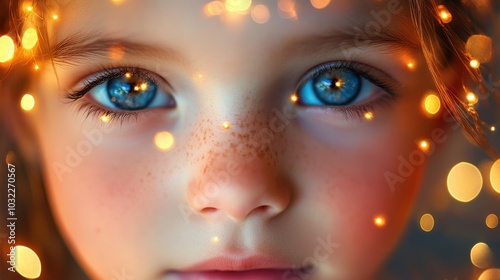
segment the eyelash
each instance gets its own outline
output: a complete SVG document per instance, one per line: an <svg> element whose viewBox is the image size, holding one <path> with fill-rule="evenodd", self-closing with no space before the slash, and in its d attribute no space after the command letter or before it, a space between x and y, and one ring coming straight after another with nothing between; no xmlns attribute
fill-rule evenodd
<svg viewBox="0 0 500 280"><path fill-rule="evenodd" d="M103 68L97 71L98 74L84 80L82 89L66 92L66 97L71 103L81 99L94 88L106 82L111 79L117 78L126 74L129 73L137 77L148 80L158 85L159 84L158 79L153 76L149 71L139 68L127 67L122 68ZM136 120L141 112L139 111L115 111L102 108L93 104L93 102L86 101L81 100L81 104L78 104L78 111L82 111L85 112L85 118L91 117L96 118L103 116L107 116L109 119L106 123L113 123L118 120L121 124L129 118L134 117Z"/></svg>
<svg viewBox="0 0 500 280"><path fill-rule="evenodd" d="M364 115L369 112L373 112L376 108L384 106L396 101L399 96L395 90L398 84L393 80L387 77L388 75L372 67L358 62L348 61L337 61L332 63L324 64L317 66L300 81L298 89L302 87L306 81L313 79L325 73L336 70L342 70L351 71L358 75L359 75L380 88L385 92L382 96L372 101L365 104L346 106L316 106L321 110L326 110L335 113L341 113L347 119L353 117L357 117L360 121L364 120ZM381 72L377 75L373 75L369 72Z"/></svg>
<svg viewBox="0 0 500 280"><path fill-rule="evenodd" d="M327 110L334 113L342 113L346 119L353 117L363 120L365 113L372 112L376 108L395 102L399 96L395 92L396 82L386 77L376 77L369 73L375 70L372 67L364 64L350 61L337 61L339 62L330 63L317 66L308 74L305 76L299 84L299 88L308 80L330 71L337 70L346 70L354 72L380 88L385 92L382 96L373 101L369 102L365 104L349 106L316 106L322 110ZM72 103L82 98L95 87L100 85L111 79L120 77L126 73L131 73L135 76L148 80L156 84L159 84L157 80L149 71L139 68L126 67L124 68L104 68L97 72L100 73L84 80L82 89L73 91L67 91L66 96ZM97 106L88 101L83 101L79 106L78 111L85 111L85 117L95 117L106 116L110 119L106 123L112 123L118 120L121 124L131 117L137 118L140 113L139 111L114 111Z"/></svg>

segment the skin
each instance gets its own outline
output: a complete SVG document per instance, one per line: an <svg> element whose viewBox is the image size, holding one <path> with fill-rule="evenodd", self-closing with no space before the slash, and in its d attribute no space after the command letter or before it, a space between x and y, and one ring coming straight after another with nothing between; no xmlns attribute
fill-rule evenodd
<svg viewBox="0 0 500 280"><path fill-rule="evenodd" d="M363 44L348 57L331 43L327 46L312 42L311 37L337 33L347 26L364 28L372 10L388 9L385 2L343 1L320 10L313 8L308 1L296 1L297 20L279 17L277 3L267 3L271 17L266 24L254 23L249 15L207 16L203 14L204 1L127 1L115 6L111 1L75 0L55 3L61 18L47 25L52 46L74 33L88 33L114 40L125 39L163 49L145 54L125 51L123 56L103 55L72 59L71 64L55 59L56 76L49 61L39 73L36 85L37 107L30 114L43 157L49 200L61 232L80 263L93 279L110 279L123 271L137 279L175 279L166 271L183 270L202 261L218 256L237 258L258 254L282 260L286 268L305 266L314 258L314 273L294 279L365 279L371 277L391 251L404 227L416 195L425 164L419 165L392 189L384 176L387 171L397 174L401 156L406 159L411 152L418 150L416 140L429 138L440 122L425 116L421 108L422 96L434 87L421 53L416 49L399 47L383 48L376 44ZM395 102L373 108L374 119L369 121L354 115L345 116L338 111L292 104L289 97L308 70L323 63L348 59L368 65L384 72L398 84L394 90L399 96ZM135 117L103 123L78 108L78 101L70 104L64 96L65 91L75 89L82 80L98 72L101 67L141 67L166 80L160 87L175 98L176 108L151 108ZM160 151L154 144L154 135L160 131L169 131L176 141L169 151ZM416 37L410 25L394 24L409 11L394 16L389 28L397 28L414 42ZM330 251L323 248L317 255L318 239L335 243ZM285 121L277 119L273 109L294 113ZM383 94L380 90L364 102L373 101ZM386 222L378 227L374 219L381 216ZM232 124L228 130L221 127L226 120ZM410 70L406 65L411 59L416 67ZM281 129L269 130L271 121ZM78 147L87 152L77 155Z"/></svg>

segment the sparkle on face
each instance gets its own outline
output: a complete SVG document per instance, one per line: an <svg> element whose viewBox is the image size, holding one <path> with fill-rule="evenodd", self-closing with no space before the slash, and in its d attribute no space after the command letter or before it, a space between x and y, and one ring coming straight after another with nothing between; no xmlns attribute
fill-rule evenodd
<svg viewBox="0 0 500 280"><path fill-rule="evenodd" d="M423 151L425 152L429 150L430 146L430 144L427 140L423 140L419 142L419 148Z"/></svg>
<svg viewBox="0 0 500 280"><path fill-rule="evenodd" d="M100 116L100 118L101 122L106 123L108 123L110 121L111 117L107 114L104 114Z"/></svg>
<svg viewBox="0 0 500 280"><path fill-rule="evenodd" d="M427 95L424 100L424 107L426 112L431 115L434 115L438 113L440 109L441 105L440 99L436 94L432 93L431 93Z"/></svg>
<svg viewBox="0 0 500 280"><path fill-rule="evenodd" d="M293 93L295 94L293 94L290 96L290 100L292 103L296 103L298 101L298 97L297 94Z"/></svg>
<svg viewBox="0 0 500 280"><path fill-rule="evenodd" d="M174 144L174 137L170 132L166 131L162 131L155 134L154 141L155 145L159 150L166 151L172 148Z"/></svg>
<svg viewBox="0 0 500 280"><path fill-rule="evenodd" d="M367 112L364 114L364 118L367 120L369 120L369 121L374 119L374 115L373 112Z"/></svg>
<svg viewBox="0 0 500 280"><path fill-rule="evenodd" d="M220 240L219 236L212 236L211 239L211 243L215 244L219 242Z"/></svg>
<svg viewBox="0 0 500 280"><path fill-rule="evenodd" d="M386 222L386 220L384 216L380 215L374 218L374 223L377 227L381 227L385 226Z"/></svg>
<svg viewBox="0 0 500 280"><path fill-rule="evenodd" d="M222 124L222 128L226 129L230 129L231 126L230 122L226 121Z"/></svg>

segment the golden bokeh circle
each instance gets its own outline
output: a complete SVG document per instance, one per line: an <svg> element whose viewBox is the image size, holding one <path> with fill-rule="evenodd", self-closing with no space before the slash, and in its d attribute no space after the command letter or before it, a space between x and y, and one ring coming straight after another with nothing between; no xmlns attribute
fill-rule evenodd
<svg viewBox="0 0 500 280"><path fill-rule="evenodd" d="M433 227L434 229L434 223L435 225L434 219L432 215L428 213L425 214L420 217L420 226L423 231L428 232L432 231Z"/></svg>
<svg viewBox="0 0 500 280"><path fill-rule="evenodd" d="M478 195L482 188L483 181L482 176L478 168L472 164L465 162L460 162L453 167L450 171L447 178L447 184L448 190L451 196L458 201L463 202L468 202L474 199Z"/></svg>
<svg viewBox="0 0 500 280"><path fill-rule="evenodd" d="M486 268L491 265L492 257L492 253L490 248L486 243L480 242L473 246L470 252L470 257L471 261L474 265L475 266L479 268Z"/></svg>

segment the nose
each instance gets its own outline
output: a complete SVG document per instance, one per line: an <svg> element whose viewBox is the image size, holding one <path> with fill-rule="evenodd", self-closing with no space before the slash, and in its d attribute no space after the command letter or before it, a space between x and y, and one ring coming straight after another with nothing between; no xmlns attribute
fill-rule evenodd
<svg viewBox="0 0 500 280"><path fill-rule="evenodd" d="M278 163L273 147L273 141L261 141L257 139L236 143L227 138L224 145L216 145L220 148L213 147L206 154L205 159L199 169L198 176L194 176L188 188L188 204L192 211L206 218L216 219L222 216L229 218L235 221L242 221L254 216L263 219L270 219L282 213L288 206L291 199L292 191L284 176L280 175L277 167ZM231 148L222 148L226 146Z"/></svg>

